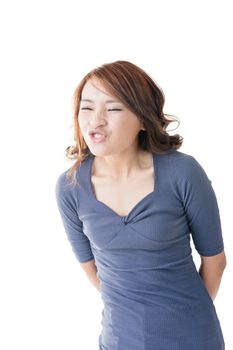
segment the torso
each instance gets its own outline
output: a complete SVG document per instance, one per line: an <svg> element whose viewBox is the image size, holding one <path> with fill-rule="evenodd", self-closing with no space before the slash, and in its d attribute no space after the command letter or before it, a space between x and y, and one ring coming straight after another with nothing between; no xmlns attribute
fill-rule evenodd
<svg viewBox="0 0 233 350"><path fill-rule="evenodd" d="M109 178L105 178L92 174L91 177L92 186L97 200L102 202L113 210L114 212L120 216L127 216L137 203L149 194L154 191L154 166L153 161L152 154L147 152L145 156L146 167L133 175L124 182L119 180L118 181L114 181Z"/></svg>

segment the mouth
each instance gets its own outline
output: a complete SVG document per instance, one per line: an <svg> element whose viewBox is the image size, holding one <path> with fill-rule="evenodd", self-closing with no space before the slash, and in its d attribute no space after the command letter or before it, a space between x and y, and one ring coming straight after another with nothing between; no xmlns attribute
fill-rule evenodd
<svg viewBox="0 0 233 350"><path fill-rule="evenodd" d="M99 132L97 132L91 131L93 132L89 132L89 136L92 142L93 141L95 143L100 143L104 141L106 139L107 135L103 133Z"/></svg>

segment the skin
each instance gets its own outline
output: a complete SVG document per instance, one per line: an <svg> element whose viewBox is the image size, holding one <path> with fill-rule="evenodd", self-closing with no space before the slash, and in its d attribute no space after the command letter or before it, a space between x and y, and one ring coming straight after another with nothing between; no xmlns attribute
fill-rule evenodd
<svg viewBox="0 0 233 350"><path fill-rule="evenodd" d="M145 154L138 147L138 133L144 127L137 117L118 100L108 92L102 84L97 79L91 78L85 85L82 92L82 99L91 99L93 102L82 101L80 107L79 116L78 116L80 128L83 136L92 154L95 154L95 167L96 171L103 174L106 178L110 178L113 184L121 182L125 184L130 182L131 179L143 169L143 160L145 162ZM214 301L219 289L223 273L227 263L224 251L219 254L208 257L201 256L201 261L199 273L210 296ZM96 274L97 270L94 259L80 264L90 281L99 292L100 290L99 280ZM107 133L107 138L105 142L98 144L94 144L90 139L87 131L97 128ZM117 102L108 103L109 99Z"/></svg>
<svg viewBox="0 0 233 350"><path fill-rule="evenodd" d="M81 131L84 138L90 150L96 157L95 161L99 164L103 173L116 180L129 178L135 171L140 170L142 159L142 153L138 146L138 134L141 129L144 129L143 125L136 116L122 103L113 96L109 94L98 80L91 78L85 85L82 92L82 99L90 99L94 102L81 102L78 118ZM90 139L88 135L88 131L97 128L107 133L107 140L99 144L94 144ZM115 103L107 103L108 100L115 100Z"/></svg>
<svg viewBox="0 0 233 350"><path fill-rule="evenodd" d="M227 263L225 252L224 251L214 256L207 257L203 256L201 256L201 264L199 269L199 273L209 294L213 301L214 301L217 295L220 285L224 270L225 270Z"/></svg>
<svg viewBox="0 0 233 350"><path fill-rule="evenodd" d="M109 93L99 81L95 79L90 79L85 85L82 92L82 100L89 99L94 102L81 101L78 118L81 131L86 143L90 149L91 153L95 155L94 165L97 172L102 172L107 178L111 178L116 184L119 180L124 182L129 181L132 176L143 168L143 160L145 165L145 159L142 155L142 153L138 148L138 141L137 136L140 130L145 130L143 125L136 116L117 99ZM90 281L98 291L100 291L99 280L96 274L97 270L94 259L80 264ZM97 128L107 133L109 139L105 142L100 144L93 144L88 135L88 131ZM108 103L109 100L114 100L114 103Z"/></svg>

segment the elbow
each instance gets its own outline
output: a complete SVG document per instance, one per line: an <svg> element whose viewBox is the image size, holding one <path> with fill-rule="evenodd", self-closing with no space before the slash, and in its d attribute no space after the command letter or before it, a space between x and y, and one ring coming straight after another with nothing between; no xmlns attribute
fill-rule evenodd
<svg viewBox="0 0 233 350"><path fill-rule="evenodd" d="M227 259L224 253L224 258L221 264L221 268L223 273L226 268L227 266Z"/></svg>
<svg viewBox="0 0 233 350"><path fill-rule="evenodd" d="M227 265L227 260L225 252L224 251L218 255L220 256L218 267L220 271L224 272L225 269Z"/></svg>
<svg viewBox="0 0 233 350"><path fill-rule="evenodd" d="M224 273L225 270L227 265L227 261L226 260L222 262L217 266L216 267L216 274L221 278Z"/></svg>
<svg viewBox="0 0 233 350"><path fill-rule="evenodd" d="M217 275L220 277L218 278L222 278L223 275L227 265L227 260L225 259L227 258L223 259L224 260L220 262L216 269Z"/></svg>

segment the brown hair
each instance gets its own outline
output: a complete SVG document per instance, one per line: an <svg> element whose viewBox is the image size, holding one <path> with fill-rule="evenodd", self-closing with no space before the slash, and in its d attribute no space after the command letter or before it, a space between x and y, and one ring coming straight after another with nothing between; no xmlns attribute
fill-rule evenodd
<svg viewBox="0 0 233 350"><path fill-rule="evenodd" d="M155 81L142 69L131 62L119 60L111 63L104 64L90 71L81 81L75 90L73 98L74 102L74 121L73 119L75 145L66 148L66 157L70 159L77 159L73 166L69 170L67 176L69 177L74 174L81 161L90 155L91 153L81 133L78 121L79 110L82 91L86 82L93 77L97 78L113 96L117 97L121 102L143 122L145 130L140 130L138 137L139 147L152 153L165 153L173 149L177 149L181 147L183 139L179 134L169 135L166 129L171 122L175 121L179 123L178 119L171 115L163 113L163 109L165 101L164 93Z"/></svg>

